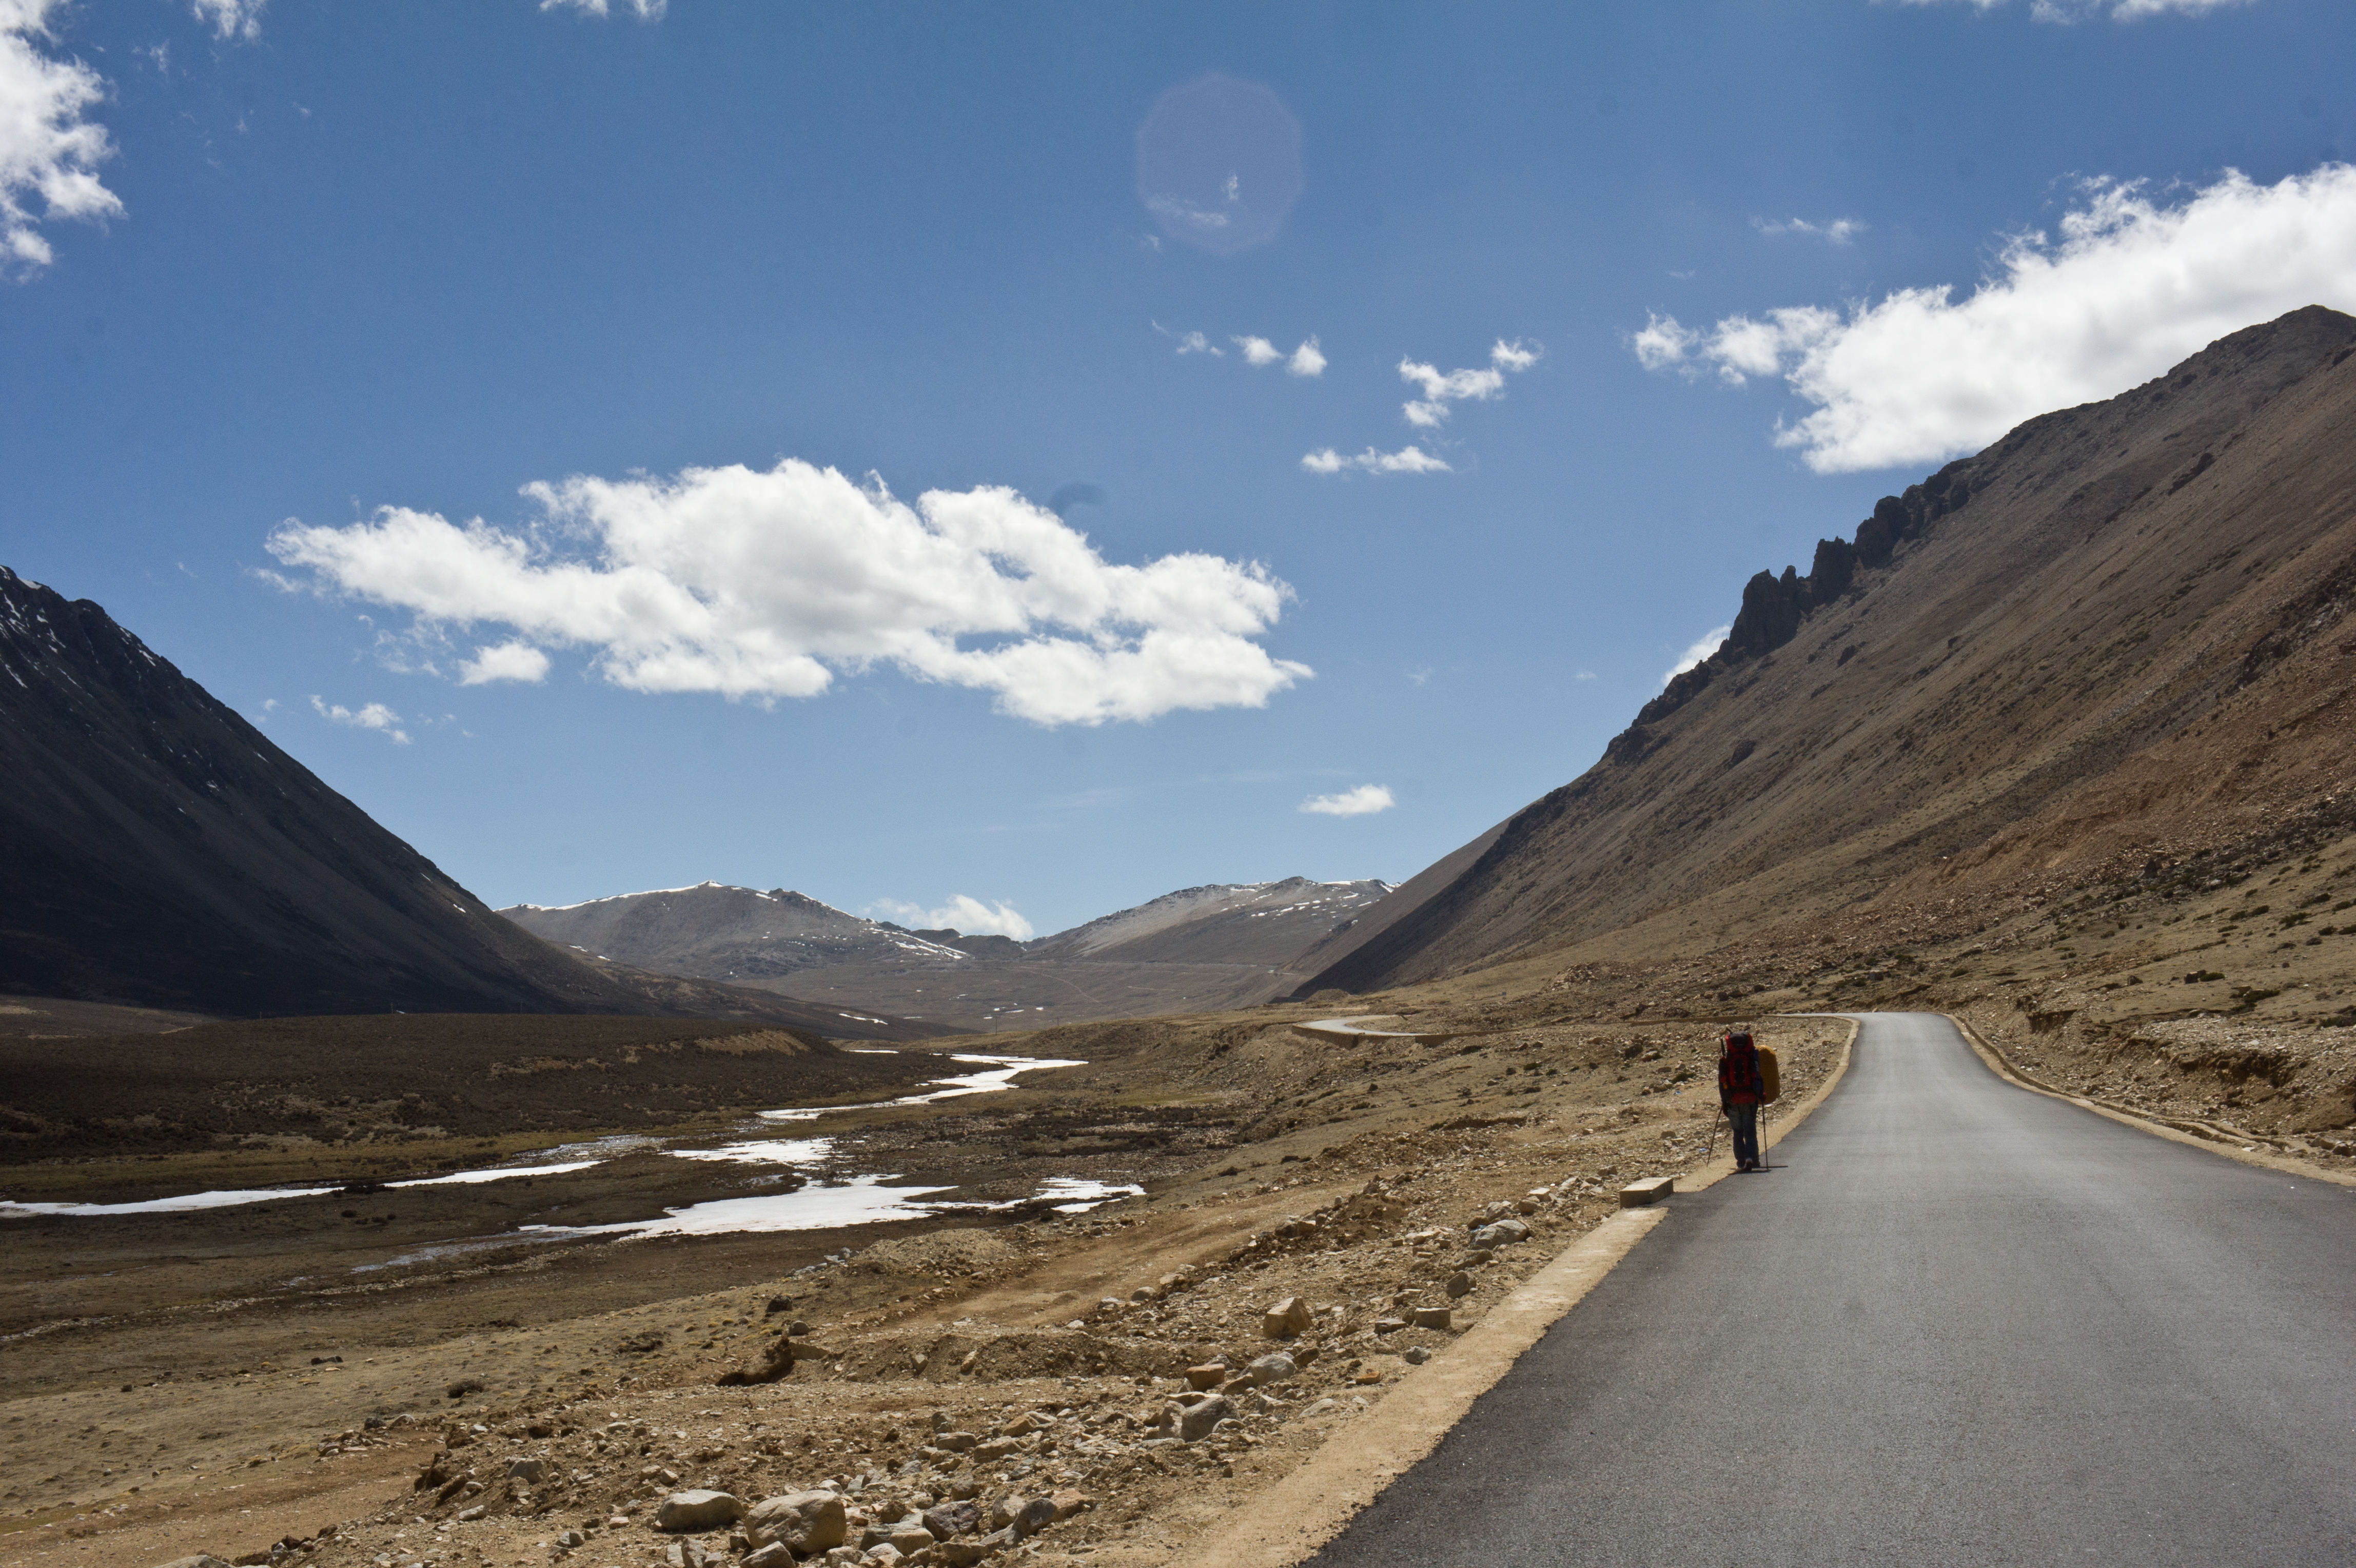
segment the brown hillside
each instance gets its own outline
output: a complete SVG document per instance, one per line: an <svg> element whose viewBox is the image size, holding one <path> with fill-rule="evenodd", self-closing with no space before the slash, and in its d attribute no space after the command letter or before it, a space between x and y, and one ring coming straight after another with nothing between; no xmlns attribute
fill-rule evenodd
<svg viewBox="0 0 2356 1568"><path fill-rule="evenodd" d="M1587 774L1515 815L1469 865L1403 915L1376 908L1301 961L1323 966L1301 993L1413 983L1644 927L1641 958L1682 957L1854 905L1970 903L2057 869L2135 876L2141 864L2248 839L2346 787L2355 642L2343 620L2356 588L2356 318L2314 306L2222 339L2161 378L2112 400L2045 415L1879 506L1854 539L1820 543L1811 575L1756 576L1721 650L1654 700Z"/></svg>

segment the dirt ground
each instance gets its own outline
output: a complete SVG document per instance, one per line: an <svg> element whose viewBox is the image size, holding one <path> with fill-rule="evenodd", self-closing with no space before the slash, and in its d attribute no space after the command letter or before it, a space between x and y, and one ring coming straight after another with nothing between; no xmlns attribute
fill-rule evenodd
<svg viewBox="0 0 2356 1568"><path fill-rule="evenodd" d="M1037 1076L1010 1093L796 1124L835 1140L841 1163L958 1182L978 1196L1025 1191L1044 1173L1141 1183L1147 1194L1078 1216L1021 1210L836 1230L485 1248L355 1278L351 1263L459 1232L489 1238L560 1203L575 1216L694 1201L745 1173L644 1155L571 1177L402 1192L388 1225L358 1230L334 1197L192 1214L8 1220L15 1267L0 1303L0 1561L151 1565L197 1551L282 1561L546 1563L567 1529L597 1544L585 1562L644 1561L666 1541L648 1527L650 1505L672 1487L717 1481L750 1498L835 1480L869 1520L972 1496L1085 1494L1033 1550L1099 1561L1156 1563L1293 1465L1611 1208L1626 1180L1695 1167L1711 1133L1715 1026L1634 1026L1555 1018L1425 1042L1376 1039L1342 1047L1290 1028L1314 1008L1060 1028L993 1046L1089 1063ZM1261 1316L1288 1296L1309 1308L1292 1378L1234 1394L1237 1424L1198 1443L1156 1440L1188 1368L1222 1359L1232 1373L1271 1348ZM1832 1020L1762 1023L1785 1055L1788 1104L1832 1069L1846 1027ZM714 1386L783 1337L803 1348L791 1374L771 1384ZM1468 1230L1501 1204L1529 1239L1474 1251ZM410 1485L438 1452L444 1473L473 1472L441 1502ZM979 1440L965 1453L930 1445L937 1416ZM551 1479L511 1485L509 1456L543 1458ZM1449 1308L1447 1328L1395 1325L1416 1306Z"/></svg>

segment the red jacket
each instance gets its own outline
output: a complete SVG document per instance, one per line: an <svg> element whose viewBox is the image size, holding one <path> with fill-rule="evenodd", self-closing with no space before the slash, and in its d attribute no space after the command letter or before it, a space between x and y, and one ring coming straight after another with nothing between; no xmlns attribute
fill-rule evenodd
<svg viewBox="0 0 2356 1568"><path fill-rule="evenodd" d="M1749 1033L1724 1036L1719 1067L1719 1085L1723 1105L1759 1105L1764 1099L1764 1080L1756 1047Z"/></svg>

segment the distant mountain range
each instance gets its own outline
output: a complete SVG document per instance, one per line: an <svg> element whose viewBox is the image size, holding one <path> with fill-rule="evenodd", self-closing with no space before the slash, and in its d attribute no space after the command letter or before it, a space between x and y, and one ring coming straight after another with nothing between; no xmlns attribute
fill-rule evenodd
<svg viewBox="0 0 2356 1568"><path fill-rule="evenodd" d="M2225 338L2155 381L2110 400L2044 414L1879 504L1850 535L1820 542L1809 571L1752 577L1723 647L1651 701L1589 771L1489 830L1299 957L1304 995L1327 986L1365 993L1545 954L1650 964L1775 931L1806 932L1804 922L1912 909L1925 930L2056 875L2130 881L2266 832L2302 811L2340 809L2350 779L2356 598L2356 317L2313 306Z"/></svg>
<svg viewBox="0 0 2356 1568"><path fill-rule="evenodd" d="M777 993L584 961L509 923L87 600L73 601L0 566L0 992L247 1016L388 1012L603 1013L731 1018L801 1026L830 1035L904 1038L939 1031L800 1003Z"/></svg>
<svg viewBox="0 0 2356 1568"><path fill-rule="evenodd" d="M1391 893L1380 880L1324 884L1298 877L1267 884L1217 885L1185 889L1024 944L1001 935L906 928L857 917L782 887L767 891L715 884L623 895L565 907L515 906L499 912L528 931L590 958L742 986L790 986L798 995L980 1029L1248 1005L1281 994L1301 980L1297 957Z"/></svg>

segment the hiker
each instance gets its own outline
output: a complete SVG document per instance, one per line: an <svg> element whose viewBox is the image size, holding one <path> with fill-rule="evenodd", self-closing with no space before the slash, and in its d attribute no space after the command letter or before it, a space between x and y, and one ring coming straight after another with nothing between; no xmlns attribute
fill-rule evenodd
<svg viewBox="0 0 2356 1568"><path fill-rule="evenodd" d="M1761 1168L1756 1119L1765 1096L1765 1084L1758 1050L1747 1026L1738 1026L1722 1034L1718 1081L1723 1109L1731 1125L1737 1172L1747 1172Z"/></svg>

